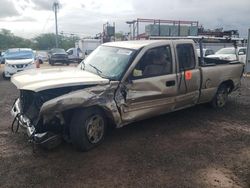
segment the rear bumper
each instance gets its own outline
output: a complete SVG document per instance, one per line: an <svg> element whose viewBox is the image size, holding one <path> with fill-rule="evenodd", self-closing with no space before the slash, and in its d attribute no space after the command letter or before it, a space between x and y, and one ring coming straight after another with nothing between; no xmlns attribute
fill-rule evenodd
<svg viewBox="0 0 250 188"><path fill-rule="evenodd" d="M28 136L30 141L36 144L39 144L44 146L47 148L52 148L57 145L61 142L61 136L50 132L37 133L35 127L27 117L23 114L22 113L20 99L18 98L15 102L11 110L11 114L16 120L22 128L26 129L26 132Z"/></svg>

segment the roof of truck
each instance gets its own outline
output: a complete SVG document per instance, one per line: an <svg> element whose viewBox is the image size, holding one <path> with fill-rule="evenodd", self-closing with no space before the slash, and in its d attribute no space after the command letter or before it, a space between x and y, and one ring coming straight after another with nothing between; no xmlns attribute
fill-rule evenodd
<svg viewBox="0 0 250 188"><path fill-rule="evenodd" d="M134 40L130 41L126 41L112 42L105 43L102 45L106 46L119 47L124 48L133 49L137 50L145 46L151 45L154 44L161 44L167 41L168 40ZM182 38L182 42L183 41L193 41L189 39L184 39L184 40Z"/></svg>

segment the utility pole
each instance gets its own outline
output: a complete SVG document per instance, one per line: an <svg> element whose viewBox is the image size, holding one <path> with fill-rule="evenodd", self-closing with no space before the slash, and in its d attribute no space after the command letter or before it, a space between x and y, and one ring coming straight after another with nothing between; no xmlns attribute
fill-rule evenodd
<svg viewBox="0 0 250 188"><path fill-rule="evenodd" d="M54 2L53 4L53 8L55 13L55 22L56 36L56 48L58 48L58 32L57 17L57 12L59 7L59 3L58 2Z"/></svg>

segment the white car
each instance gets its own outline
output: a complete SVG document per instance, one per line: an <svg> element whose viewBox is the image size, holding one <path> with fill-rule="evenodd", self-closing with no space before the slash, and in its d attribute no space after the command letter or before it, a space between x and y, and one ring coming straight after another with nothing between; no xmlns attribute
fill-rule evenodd
<svg viewBox="0 0 250 188"><path fill-rule="evenodd" d="M203 57L205 57L209 55L213 55L214 53L215 52L211 49L205 48L203 48ZM200 57L200 49L196 49L198 57Z"/></svg>
<svg viewBox="0 0 250 188"><path fill-rule="evenodd" d="M206 56L209 58L213 58L225 60L235 61L237 60L237 56L238 56L238 60L241 62L245 63L246 61L246 52L247 48L245 47L238 47L236 50L234 47L231 47L227 48L223 48L218 51L213 55Z"/></svg>
<svg viewBox="0 0 250 188"><path fill-rule="evenodd" d="M36 67L35 62L35 56L32 50L31 49L23 48L17 48L15 49L11 49L7 50L4 56L5 60L5 65L3 75L4 78L9 78L14 74L21 71L29 69L32 69Z"/></svg>

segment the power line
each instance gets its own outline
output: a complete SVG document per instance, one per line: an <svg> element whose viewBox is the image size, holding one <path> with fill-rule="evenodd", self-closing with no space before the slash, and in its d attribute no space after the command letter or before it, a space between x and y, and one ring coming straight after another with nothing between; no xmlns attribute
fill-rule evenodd
<svg viewBox="0 0 250 188"><path fill-rule="evenodd" d="M46 27L48 22L51 17L51 14L49 14L48 18L47 18L42 30L42 34L44 32L45 28Z"/></svg>

